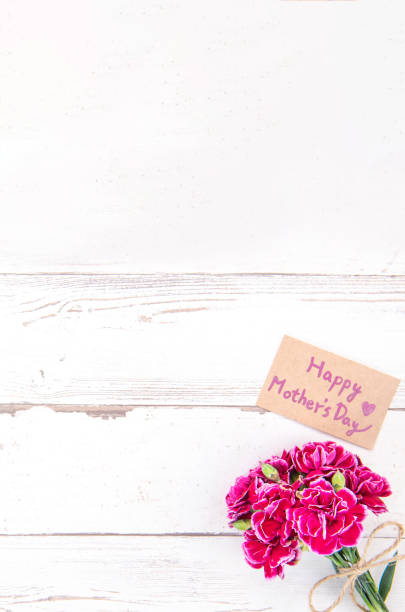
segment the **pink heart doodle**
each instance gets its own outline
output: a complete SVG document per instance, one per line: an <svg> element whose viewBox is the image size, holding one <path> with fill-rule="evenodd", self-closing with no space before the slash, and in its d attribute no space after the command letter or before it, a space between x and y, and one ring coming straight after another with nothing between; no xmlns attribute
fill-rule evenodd
<svg viewBox="0 0 405 612"><path fill-rule="evenodd" d="M365 416L369 416L374 411L376 407L375 404L369 403L368 401L364 401L362 404L362 409L363 413Z"/></svg>

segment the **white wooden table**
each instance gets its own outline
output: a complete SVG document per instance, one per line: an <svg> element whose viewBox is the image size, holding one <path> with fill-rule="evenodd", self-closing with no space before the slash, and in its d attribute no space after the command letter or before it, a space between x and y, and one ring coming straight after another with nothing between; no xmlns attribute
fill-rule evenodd
<svg viewBox="0 0 405 612"><path fill-rule="evenodd" d="M2 0L0 18L0 203L0 413L0 610L59 612L255 612L306 611L309 586L331 570L326 560L311 553L281 581L269 582L243 562L239 536L227 527L224 497L234 478L254 463L287 446L330 437L254 407L257 395L284 332L403 379L405 334L404 164L405 153L404 1L359 0L355 2L232 1L76 0L66 3ZM368 464L387 476L394 489L388 517L405 522L405 384L401 383L373 452L356 449ZM391 612L402 612L405 606L404 565L400 566L389 601ZM336 585L325 588L325 605L336 593ZM379 522L369 518L365 534ZM355 610L347 599L339 610ZM388 533L377 544L389 543Z"/></svg>

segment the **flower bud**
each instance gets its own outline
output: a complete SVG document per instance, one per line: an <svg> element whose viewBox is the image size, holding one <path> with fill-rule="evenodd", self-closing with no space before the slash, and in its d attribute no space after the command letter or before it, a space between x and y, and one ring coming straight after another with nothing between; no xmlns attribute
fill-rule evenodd
<svg viewBox="0 0 405 612"><path fill-rule="evenodd" d="M346 483L345 477L343 473L339 470L334 473L331 482L336 492L345 487Z"/></svg>
<svg viewBox="0 0 405 612"><path fill-rule="evenodd" d="M249 529L251 527L251 523L250 519L240 519L232 523L232 527L234 527L239 530L244 531L247 529Z"/></svg>
<svg viewBox="0 0 405 612"><path fill-rule="evenodd" d="M261 466L262 471L265 477L272 481L277 482L281 479L280 478L278 470L273 466L267 463L263 463Z"/></svg>

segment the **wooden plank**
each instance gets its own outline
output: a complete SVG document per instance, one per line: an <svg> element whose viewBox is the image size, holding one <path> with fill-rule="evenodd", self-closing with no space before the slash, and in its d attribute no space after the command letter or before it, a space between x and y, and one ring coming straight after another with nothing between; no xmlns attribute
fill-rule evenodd
<svg viewBox="0 0 405 612"><path fill-rule="evenodd" d="M0 404L42 403L120 405L233 405L254 406L259 392L283 334L288 334L401 378L405 370L403 313L405 308L405 276L345 276L241 274L233 275L0 275L0 333L5 350L0 356L1 373ZM392 404L393 408L405 408L405 387L402 383Z"/></svg>
<svg viewBox="0 0 405 612"><path fill-rule="evenodd" d="M306 553L298 566L287 568L285 580L265 581L261 570L254 570L245 564L240 547L240 538L224 537L209 537L63 536L43 537L0 537L0 560L2 568L2 579L0 587L0 609L9 612L65 612L81 610L88 612L133 612L177 610L181 612L280 612L286 609L297 612L307 609L308 592L313 582L332 572L329 560L312 553ZM405 596L405 565L400 563L388 602L392 612L401 610ZM332 602L338 591L338 580L324 586L316 600L317 604L324 607ZM339 610L343 612L353 610L353 605L347 596ZM380 538L376 550L388 547L390 539Z"/></svg>
<svg viewBox="0 0 405 612"><path fill-rule="evenodd" d="M182 533L235 533L227 527L225 496L235 478L271 455L309 440L325 440L331 437L272 413L259 413L233 408L136 408L124 418L108 419L91 419L85 414L56 412L48 407L19 412L14 416L7 414L0 415L0 488L3 492L0 520L0 534L80 533L116 533L139 534ZM391 518L405 522L403 495L405 488L404 451L401 433L405 424L405 411L389 411L374 451L368 451L349 444L344 445L360 454L364 462L388 478L394 493L388 500ZM378 519L370 517L366 525L367 531L378 523Z"/></svg>
<svg viewBox="0 0 405 612"><path fill-rule="evenodd" d="M236 12L234 0L200 3L194 11L187 0L160 4L155 0L116 3L108 1L69 2L58 11L53 0L23 1L3 0L1 74L8 93L0 99L1 184L0 269L4 271L235 271L405 273L403 230L405 220L403 168L405 91L402 64L405 16L402 2L375 2L322 5L256 1L253 12L242 5Z"/></svg>

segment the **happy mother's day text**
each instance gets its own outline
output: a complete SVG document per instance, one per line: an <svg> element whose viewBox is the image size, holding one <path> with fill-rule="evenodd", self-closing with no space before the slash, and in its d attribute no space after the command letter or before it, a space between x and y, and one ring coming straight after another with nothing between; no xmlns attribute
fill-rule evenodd
<svg viewBox="0 0 405 612"><path fill-rule="evenodd" d="M325 394L332 394L322 399L309 396L305 387L301 388L290 385L286 377L273 376L267 388L267 392L275 393L288 403L291 402L314 414L317 414L320 418L329 419L340 424L346 429L345 434L350 437L355 433L362 433L372 428L373 424L365 425L360 423L351 417L349 404L362 393L362 386L356 382L327 370L325 361L316 362L312 355L306 368L307 376L315 376L325 382ZM336 398L330 397L336 394Z"/></svg>

